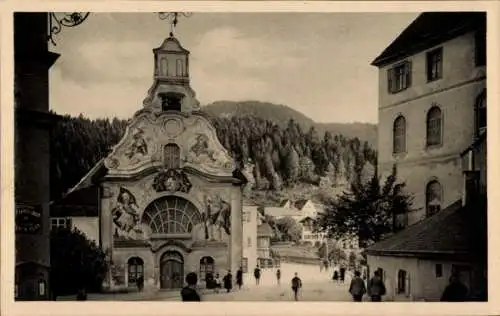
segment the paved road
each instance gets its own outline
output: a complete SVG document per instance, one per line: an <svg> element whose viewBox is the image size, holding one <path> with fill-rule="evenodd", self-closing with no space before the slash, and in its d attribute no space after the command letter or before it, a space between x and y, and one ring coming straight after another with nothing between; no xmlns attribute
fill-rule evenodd
<svg viewBox="0 0 500 316"><path fill-rule="evenodd" d="M331 279L333 273L332 269L326 272L320 272L319 266L313 265L307 265L282 263L281 270L281 284L277 285L276 274L276 269L269 269L263 270L260 284L257 286L253 277L253 272L245 274L244 285L240 291L236 289L230 293L221 292L216 294L210 290L202 290L202 299L205 301L293 301L293 295L290 284L295 272L297 272L303 283L303 287L299 299L303 301L352 301L348 291L348 285L351 277L347 276L345 284L334 283ZM89 294L88 301L180 301L180 291L176 290L174 291L159 291L149 292L149 291L118 294ZM75 296L68 296L66 297L59 297L58 300L75 300Z"/></svg>
<svg viewBox="0 0 500 316"><path fill-rule="evenodd" d="M348 292L348 287L349 279L343 284L334 283L331 279L332 271L322 272L321 273L318 266L308 265L288 264L284 263L281 268L282 275L281 284L278 285L275 275L275 269L264 270L262 276L260 284L257 286L253 278L252 273L246 275L244 285L240 291L236 289L229 293L222 291L218 293L209 292L204 294L202 299L205 301L293 301L293 294L291 288L291 280L296 271L303 282L302 290L298 298L303 301L350 301L352 300ZM155 300L170 301L180 301L180 297L164 297L160 294Z"/></svg>

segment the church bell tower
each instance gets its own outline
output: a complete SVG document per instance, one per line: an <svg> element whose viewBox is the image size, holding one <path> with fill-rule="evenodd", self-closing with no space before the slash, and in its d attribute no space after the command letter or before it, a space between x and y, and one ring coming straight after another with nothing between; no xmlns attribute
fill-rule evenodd
<svg viewBox="0 0 500 316"><path fill-rule="evenodd" d="M148 91L148 95L143 103L144 107L155 112L177 111L190 113L188 112L199 109L199 102L196 98L194 90L190 87L189 66L189 56L190 52L181 45L179 41L174 35L172 30L168 38L165 39L160 47L153 49L154 57L154 82L152 86Z"/></svg>

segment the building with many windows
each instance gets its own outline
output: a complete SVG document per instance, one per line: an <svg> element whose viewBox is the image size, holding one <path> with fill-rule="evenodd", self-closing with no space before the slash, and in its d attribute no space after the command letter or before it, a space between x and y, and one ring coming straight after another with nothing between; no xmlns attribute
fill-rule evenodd
<svg viewBox="0 0 500 316"><path fill-rule="evenodd" d="M404 225L410 225L449 206L462 197L462 177L460 153L471 143L486 123L485 106L486 76L486 62L485 13L424 13L402 32L372 63L379 71L378 171L383 175L390 173L395 163L399 177L406 182L406 189L414 195L413 210L402 219Z"/></svg>
<svg viewBox="0 0 500 316"><path fill-rule="evenodd" d="M379 170L388 174L395 163L401 180L406 182L408 191L414 196L414 210L400 219L401 224L408 227L366 249L369 268L372 272L377 269L381 269L387 288L387 299L392 300L439 300L451 274L456 274L468 288L470 300L485 300L487 287L486 276L486 180L486 12L434 12L422 14L401 33L372 63L379 68L379 144L378 148Z"/></svg>
<svg viewBox="0 0 500 316"><path fill-rule="evenodd" d="M242 217L243 221L243 250L242 269L244 273L251 271L253 271L258 263L257 260L257 247L258 241L257 232L257 228L260 222L260 214L257 206L252 206L244 205Z"/></svg>

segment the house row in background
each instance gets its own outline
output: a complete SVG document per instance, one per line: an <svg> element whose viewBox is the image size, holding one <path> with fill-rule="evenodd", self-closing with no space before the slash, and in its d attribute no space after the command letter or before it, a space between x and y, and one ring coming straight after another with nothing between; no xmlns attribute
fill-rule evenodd
<svg viewBox="0 0 500 316"><path fill-rule="evenodd" d="M474 300L486 300L487 279L486 238L486 121L486 12L433 12L420 14L371 64L379 68L379 89L378 168L382 175L390 173L392 166L396 164L399 178L406 183L406 190L414 196L413 210L399 218L402 231L366 249L370 271L382 269L390 300L438 300L453 273L458 274L470 290L469 297Z"/></svg>

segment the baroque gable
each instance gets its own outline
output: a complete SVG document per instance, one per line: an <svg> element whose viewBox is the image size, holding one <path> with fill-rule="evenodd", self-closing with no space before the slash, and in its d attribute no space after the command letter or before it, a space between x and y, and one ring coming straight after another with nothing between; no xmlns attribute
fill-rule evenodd
<svg viewBox="0 0 500 316"><path fill-rule="evenodd" d="M218 140L215 128L204 115L197 113L188 114L177 112L168 112L158 113L145 109L140 111L130 122L121 141L115 146L104 162L109 176L118 177L129 177L151 168L162 168L166 159L165 146L174 144L179 147L180 163L180 168L190 167L204 174L225 177L231 177L236 165L229 153Z"/></svg>

